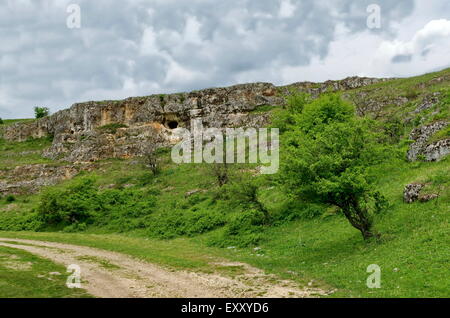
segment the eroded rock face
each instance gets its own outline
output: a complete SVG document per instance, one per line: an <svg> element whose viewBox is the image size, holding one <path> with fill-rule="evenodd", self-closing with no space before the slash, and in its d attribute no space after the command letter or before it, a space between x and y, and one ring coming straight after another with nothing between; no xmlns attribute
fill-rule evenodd
<svg viewBox="0 0 450 318"><path fill-rule="evenodd" d="M439 99L441 95L441 93L439 92L434 92L434 93L430 95L425 97L422 102L412 113L413 114L417 114L422 112L433 107L437 104L438 104L440 100Z"/></svg>
<svg viewBox="0 0 450 318"><path fill-rule="evenodd" d="M12 170L6 171L0 171L0 194L6 195L10 194L17 195L33 193L38 192L41 187L54 185L64 180L70 179L72 178L82 171L92 171L98 167L94 164L74 165L55 166L44 164L38 164L32 165L19 166Z"/></svg>
<svg viewBox="0 0 450 318"><path fill-rule="evenodd" d="M179 127L190 128L191 116L191 110L198 110L206 127L259 127L268 123L268 116L264 114L252 113L258 106L267 105L280 105L285 101L277 95L277 88L271 84L263 83L256 83L223 88L210 89L188 93L167 95L156 95L145 97L130 98L121 101L89 102L74 105L69 109L58 112L51 116L33 122L16 124L5 128L3 135L7 140L23 141L30 137L38 138L50 135L54 136L53 145L44 152L44 156L49 158L66 160L72 162L81 162L94 161L105 158L127 158L141 154L143 149L148 142L156 143L160 146L172 144L172 129ZM113 133L103 131L101 128L112 124L121 126Z"/></svg>
<svg viewBox="0 0 450 318"><path fill-rule="evenodd" d="M430 145L428 144L428 140L437 132L447 127L449 123L445 121L439 121L434 123L417 128L412 131L410 135L410 139L415 141L410 147L410 149L407 154L408 160L413 161L417 160L419 155L423 155L427 161L435 161L439 160L444 156L449 153L450 153L449 140L442 140Z"/></svg>
<svg viewBox="0 0 450 318"><path fill-rule="evenodd" d="M3 138L14 141L23 141L29 138L38 138L50 135L54 137L52 146L44 152L44 157L72 162L87 162L107 158L127 158L141 155L148 143L155 143L159 146L167 146L177 141L173 134L175 128L181 127L190 129L192 116L202 118L204 127L224 128L229 127L264 127L269 121L269 114L256 111L258 107L266 105L281 106L286 102L279 92L288 93L290 88L295 88L315 96L325 92L345 90L372 84L383 80L353 77L340 81L330 81L323 83L296 83L288 86L278 87L268 83L243 84L225 88L214 88L186 93L129 98L121 101L88 102L75 104L69 109L60 111L46 118L31 122L21 123L6 127L3 132ZM110 125L121 125L113 132L106 132L100 128Z"/></svg>
<svg viewBox="0 0 450 318"><path fill-rule="evenodd" d="M450 154L450 139L444 139L446 140L441 140L435 143L433 143L427 146L423 152L424 155L427 161L438 161L440 160L447 155Z"/></svg>

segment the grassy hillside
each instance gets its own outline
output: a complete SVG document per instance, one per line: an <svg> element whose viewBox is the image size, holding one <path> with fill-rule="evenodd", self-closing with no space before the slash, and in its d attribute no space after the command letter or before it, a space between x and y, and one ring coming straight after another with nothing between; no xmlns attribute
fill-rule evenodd
<svg viewBox="0 0 450 318"><path fill-rule="evenodd" d="M346 92L342 97L354 103L359 114L376 119L380 124L377 129L389 151L384 161L369 168L373 184L389 202L388 208L374 217L375 229L382 234L381 240L366 242L335 207L324 204L311 204L288 195L273 177L256 176L255 166L237 165L229 167L230 184L219 188L211 166L204 164L175 165L171 160L169 151L160 151L161 173L154 176L139 159L121 160L106 160L99 163L100 169L91 173L83 173L56 186L48 187L39 194L0 199L0 231L0 236L38 238L99 247L119 251L177 268L193 268L210 271L217 269L208 264L208 255L247 262L270 272L303 283L336 289L334 297L447 297L450 292L449 268L450 254L450 170L449 157L439 162L406 162L406 152L410 143L408 136L411 130L418 126L442 119L450 119L450 70L414 78L393 80ZM32 140L22 143L1 142L0 163L4 169L11 169L16 165L48 162L36 153L49 145L49 140ZM429 184L425 191L441 194L439 199L424 203L404 204L403 191L406 184L420 182ZM382 270L382 288L370 289L366 287L367 267L372 264L378 264ZM435 94L439 93L439 101L426 109L416 112L418 107ZM434 135L432 141L448 138L448 129ZM256 186L256 201L248 201L252 186ZM277 117L287 110L266 108ZM269 211L271 222L264 222L262 210Z"/></svg>

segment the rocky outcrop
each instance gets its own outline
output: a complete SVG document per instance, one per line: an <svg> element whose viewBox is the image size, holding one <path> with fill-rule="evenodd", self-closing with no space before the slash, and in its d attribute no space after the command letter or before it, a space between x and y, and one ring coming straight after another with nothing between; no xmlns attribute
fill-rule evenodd
<svg viewBox="0 0 450 318"><path fill-rule="evenodd" d="M29 138L38 138L53 135L53 145L43 153L45 157L73 162L87 162L107 158L127 158L140 155L148 143L154 143L158 146L167 146L176 141L174 130L179 127L190 128L191 114L195 113L195 117L201 116L205 127L261 127L269 122L269 114L257 111L258 107L267 105L280 106L286 102L280 93L289 94L292 88L316 96L325 92L353 89L378 82L383 79L376 79L352 77L341 81L330 81L323 83L296 83L288 86L278 87L268 83L243 84L225 88L214 88L186 93L129 98L121 101L88 102L75 104L69 109L60 111L51 116L32 122L20 123L6 127L2 133L4 138L13 141L23 141ZM101 128L112 125L118 127L112 132Z"/></svg>
<svg viewBox="0 0 450 318"><path fill-rule="evenodd" d="M53 145L43 153L45 157L73 162L82 162L93 161L105 158L127 158L140 154L147 142L155 142L159 145L169 145L172 141L172 131L178 127L190 128L191 110L196 108L200 111L205 126L212 127L261 126L269 122L266 114L251 113L259 106L266 105L279 105L283 104L283 98L277 96L277 88L271 84L263 83L256 83L223 88L210 89L188 93L167 95L156 95L145 97L130 98L120 101L89 102L74 105L69 109L58 112L51 116L32 122L13 125L5 128L3 135L7 140L23 141L29 138L38 138L50 135L54 137ZM121 125L113 133L100 129L109 125Z"/></svg>
<svg viewBox="0 0 450 318"><path fill-rule="evenodd" d="M304 82L300 82L292 84L285 86L279 87L282 93L286 95L289 94L292 89L309 94L314 98L315 98L324 93L336 92L341 91L346 91L370 85L389 80L389 79L370 78L362 77L349 77L339 81L327 81L323 83Z"/></svg>
<svg viewBox="0 0 450 318"><path fill-rule="evenodd" d="M404 190L404 202L407 203L412 203L418 200L419 198L420 192L424 187L426 185L418 183L413 183L408 185L407 185Z"/></svg>
<svg viewBox="0 0 450 318"><path fill-rule="evenodd" d="M411 112L412 115L421 113L422 112L433 107L439 103L441 94L440 92L436 92L432 94L428 96L427 95L412 113Z"/></svg>
<svg viewBox="0 0 450 318"><path fill-rule="evenodd" d="M38 192L41 187L54 185L64 180L70 179L72 178L82 171L92 171L98 167L94 164L80 165L68 165L58 166L43 164L38 164L36 165L31 165L19 166L12 170L7 171L3 170L0 170L0 194L5 195L11 194L16 195L34 193Z"/></svg>
<svg viewBox="0 0 450 318"><path fill-rule="evenodd" d="M413 183L408 185L407 185L404 190L404 202L410 204L416 201L418 201L424 203L438 198L440 196L437 194L433 194L435 193L421 195L421 191L426 187L427 187L427 184L417 183Z"/></svg>
<svg viewBox="0 0 450 318"><path fill-rule="evenodd" d="M440 160L447 155L450 154L450 139L444 139L431 144L427 146L423 152L424 157L425 156L426 161L438 161Z"/></svg>
<svg viewBox="0 0 450 318"><path fill-rule="evenodd" d="M410 139L415 141L411 145L407 155L409 161L413 161L417 160L419 156L424 156L427 161L435 161L440 160L444 156L449 153L450 153L449 140L442 140L432 144L427 143L432 135L446 127L450 124L446 121L439 121L431 124L420 127L413 130L410 135Z"/></svg>

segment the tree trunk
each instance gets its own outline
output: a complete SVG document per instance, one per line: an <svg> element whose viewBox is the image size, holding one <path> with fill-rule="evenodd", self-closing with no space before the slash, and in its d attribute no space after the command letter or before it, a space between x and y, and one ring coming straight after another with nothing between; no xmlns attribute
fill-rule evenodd
<svg viewBox="0 0 450 318"><path fill-rule="evenodd" d="M373 225L371 220L369 219L368 212L361 208L357 200L353 200L342 208L344 214L352 226L359 230L362 235L364 240L368 240L372 238L378 238L381 236L371 230Z"/></svg>

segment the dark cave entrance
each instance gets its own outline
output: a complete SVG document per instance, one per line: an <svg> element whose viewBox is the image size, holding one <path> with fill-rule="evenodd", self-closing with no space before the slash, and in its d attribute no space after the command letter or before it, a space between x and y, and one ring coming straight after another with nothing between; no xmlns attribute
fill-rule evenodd
<svg viewBox="0 0 450 318"><path fill-rule="evenodd" d="M167 124L168 128L173 130L174 129L178 128L179 124L177 121L171 120L173 121L169 121Z"/></svg>

